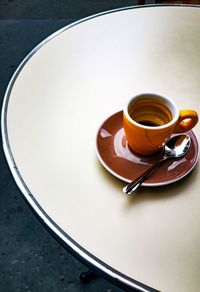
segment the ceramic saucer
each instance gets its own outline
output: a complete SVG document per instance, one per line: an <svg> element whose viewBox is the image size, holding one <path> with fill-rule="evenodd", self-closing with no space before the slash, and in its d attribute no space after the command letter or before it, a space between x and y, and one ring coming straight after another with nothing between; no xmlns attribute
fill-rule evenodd
<svg viewBox="0 0 200 292"><path fill-rule="evenodd" d="M146 170L157 160L161 157L162 153L158 153L154 155L146 157L145 156L141 156L135 153L129 148L124 132L122 121L123 115L122 110L109 117L100 127L97 134L96 146L97 148L97 156L104 167L112 174L118 178L126 182L130 182ZM169 184L177 181L183 178L193 169L197 162L198 158L198 143L196 137L191 130L187 133L191 138L191 146L188 152L184 157L177 159L172 159L165 162L143 185L146 186L160 186Z"/></svg>

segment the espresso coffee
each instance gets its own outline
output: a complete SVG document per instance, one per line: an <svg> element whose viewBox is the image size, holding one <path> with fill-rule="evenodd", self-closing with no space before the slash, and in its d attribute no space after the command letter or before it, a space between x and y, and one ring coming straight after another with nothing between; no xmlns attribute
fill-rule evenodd
<svg viewBox="0 0 200 292"><path fill-rule="evenodd" d="M140 124L146 126L154 127L159 126L154 123L150 121L144 121L146 120L138 122Z"/></svg>
<svg viewBox="0 0 200 292"><path fill-rule="evenodd" d="M142 125L152 127L162 126L169 123L171 121L173 117L171 112L167 106L165 105L163 101L158 99L148 97L144 97L137 100L137 99L132 103L130 105L128 110L129 112L130 117L136 122Z"/></svg>

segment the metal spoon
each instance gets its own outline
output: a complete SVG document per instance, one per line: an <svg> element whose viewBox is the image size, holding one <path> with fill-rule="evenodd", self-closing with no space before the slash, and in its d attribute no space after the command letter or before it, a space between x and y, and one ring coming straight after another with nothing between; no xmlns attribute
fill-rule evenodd
<svg viewBox="0 0 200 292"><path fill-rule="evenodd" d="M181 135L179 135L175 136L168 140L168 141L164 147L164 155L150 167L150 168L137 178L123 188L123 192L126 194L130 195L148 178L155 172L162 163L168 159L177 158L179 158L185 155L189 149L191 144L191 140L189 136L185 134Z"/></svg>

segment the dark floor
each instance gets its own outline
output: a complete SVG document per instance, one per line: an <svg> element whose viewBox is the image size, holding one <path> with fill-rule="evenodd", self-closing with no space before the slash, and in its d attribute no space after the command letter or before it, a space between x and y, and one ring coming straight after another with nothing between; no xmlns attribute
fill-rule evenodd
<svg viewBox="0 0 200 292"><path fill-rule="evenodd" d="M1 176L0 185L0 292L38 291L47 292L55 292L68 291L72 292L85 291L103 291L112 292L123 291L105 280L99 277L87 284L81 283L79 279L80 273L88 269L77 260L56 241L42 226L26 204L23 199L20 192L16 186L8 169L1 147L0 156L0 172ZM99 12L115 8L134 5L135 1L121 0L85 0L81 1L71 0L0 0L0 106L1 106L6 87L13 73L22 60L27 54L31 50L42 40L50 34L60 28L80 18Z"/></svg>

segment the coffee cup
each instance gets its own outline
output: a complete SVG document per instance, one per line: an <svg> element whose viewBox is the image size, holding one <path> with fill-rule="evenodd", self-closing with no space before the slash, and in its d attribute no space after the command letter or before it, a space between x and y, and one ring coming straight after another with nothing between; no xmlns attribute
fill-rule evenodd
<svg viewBox="0 0 200 292"><path fill-rule="evenodd" d="M192 129L198 123L198 116L196 111L188 109L183 110L179 110L175 102L169 97L151 93L142 93L142 94L132 97L126 104L123 111L123 125L127 141L131 149L135 152L141 155L151 155L162 149L165 144L172 134L186 132Z"/></svg>

